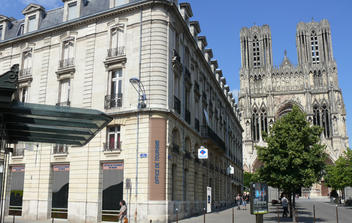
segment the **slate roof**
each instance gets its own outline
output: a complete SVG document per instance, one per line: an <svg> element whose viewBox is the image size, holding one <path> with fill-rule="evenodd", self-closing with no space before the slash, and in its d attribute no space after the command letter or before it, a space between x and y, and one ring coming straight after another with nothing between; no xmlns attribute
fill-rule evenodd
<svg viewBox="0 0 352 223"><path fill-rule="evenodd" d="M94 15L98 13L102 13L106 11L110 11L119 8L138 2L147 1L145 0L130 0L128 4L120 6L118 6L113 9L109 9L110 0L89 0L86 4L82 4L81 14L79 18L65 22L63 20L64 9L63 7L47 11L44 17L41 21L38 30L32 32L32 33L39 32L43 30L57 26L69 22L75 21L89 17ZM14 20L9 22L10 26L7 26L7 30L5 32L5 36L3 41L0 40L1 42L16 38L18 33L19 28L22 23L24 23L24 18L19 20Z"/></svg>

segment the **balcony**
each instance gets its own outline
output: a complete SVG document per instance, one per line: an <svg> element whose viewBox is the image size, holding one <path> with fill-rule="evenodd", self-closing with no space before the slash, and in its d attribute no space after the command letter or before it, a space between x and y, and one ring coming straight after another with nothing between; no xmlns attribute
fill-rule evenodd
<svg viewBox="0 0 352 223"><path fill-rule="evenodd" d="M74 58L70 58L66 59L60 60L59 65L59 69L64 69L69 67L73 67L74 65Z"/></svg>
<svg viewBox="0 0 352 223"><path fill-rule="evenodd" d="M21 70L20 70L18 75L18 79L21 80L32 79L32 68L26 68Z"/></svg>
<svg viewBox="0 0 352 223"><path fill-rule="evenodd" d="M57 144L59 145L55 145L53 149L53 153L54 155L58 155L67 154L68 152L68 147L67 145Z"/></svg>
<svg viewBox="0 0 352 223"><path fill-rule="evenodd" d="M189 110L187 109L185 109L185 120L189 125L191 122L191 114Z"/></svg>
<svg viewBox="0 0 352 223"><path fill-rule="evenodd" d="M172 62L172 66L174 70L177 74L181 74L182 70L182 66L181 59L177 51L174 48L173 53Z"/></svg>
<svg viewBox="0 0 352 223"><path fill-rule="evenodd" d="M195 129L198 133L200 129L200 124L198 119L196 117L195 119Z"/></svg>
<svg viewBox="0 0 352 223"><path fill-rule="evenodd" d="M121 141L119 142L115 143L117 144L104 143L103 146L104 152L117 152L121 151L121 146L122 142Z"/></svg>
<svg viewBox="0 0 352 223"><path fill-rule="evenodd" d="M70 101L69 100L67 101L63 102L59 102L55 105L57 106L64 107L70 107Z"/></svg>
<svg viewBox="0 0 352 223"><path fill-rule="evenodd" d="M224 141L208 126L201 126L201 135L207 142L208 143L215 146L221 150L221 151L225 152L226 150Z"/></svg>
<svg viewBox="0 0 352 223"><path fill-rule="evenodd" d="M181 103L179 99L175 96L174 97L174 110L179 114L181 114Z"/></svg>
<svg viewBox="0 0 352 223"><path fill-rule="evenodd" d="M126 63L127 59L126 57L125 46L120 46L122 47L112 48L108 49L107 52L107 57L105 61L104 62L105 66L107 67L111 65L117 64L118 63L122 63L122 64Z"/></svg>
<svg viewBox="0 0 352 223"><path fill-rule="evenodd" d="M107 56L108 58L113 57L125 56L125 47L123 46L124 47L112 48L108 49L108 53Z"/></svg>
<svg viewBox="0 0 352 223"><path fill-rule="evenodd" d="M104 108L107 109L117 108L122 107L122 102L123 94L118 94L116 95L106 95L105 98Z"/></svg>
<svg viewBox="0 0 352 223"><path fill-rule="evenodd" d="M70 73L74 73L75 71L75 69L74 58L66 58L68 59L63 59L59 61L59 67L57 72L55 73L58 75L66 74Z"/></svg>
<svg viewBox="0 0 352 223"><path fill-rule="evenodd" d="M171 145L172 149L172 152L177 153L179 153L180 149L179 150L179 145L175 144L177 143L172 143L172 147Z"/></svg>
<svg viewBox="0 0 352 223"><path fill-rule="evenodd" d="M23 157L24 156L24 152L25 148L15 148L12 154L13 157Z"/></svg>

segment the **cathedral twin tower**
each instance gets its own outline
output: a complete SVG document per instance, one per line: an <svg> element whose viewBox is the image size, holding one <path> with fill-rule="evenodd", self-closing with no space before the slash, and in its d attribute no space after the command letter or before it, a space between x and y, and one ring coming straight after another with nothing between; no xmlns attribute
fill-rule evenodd
<svg viewBox="0 0 352 223"><path fill-rule="evenodd" d="M288 112L296 105L307 114L307 120L312 124L321 126L324 130L322 136L322 143L327 145L327 152L331 161L335 161L348 147L348 139L346 131L346 113L341 90L338 84L337 64L333 56L330 25L326 19L319 22L312 21L308 23L301 22L297 25L296 42L298 57L298 65L294 66L287 57L286 52L282 63L277 67L273 65L271 30L268 25L250 27L241 29L240 35L241 45L241 59L239 105L241 117L241 123L244 129L243 143L244 161L244 169L251 172L260 166L256 154L255 145L266 145L261 136L263 131L268 131L269 127L281 116Z"/></svg>

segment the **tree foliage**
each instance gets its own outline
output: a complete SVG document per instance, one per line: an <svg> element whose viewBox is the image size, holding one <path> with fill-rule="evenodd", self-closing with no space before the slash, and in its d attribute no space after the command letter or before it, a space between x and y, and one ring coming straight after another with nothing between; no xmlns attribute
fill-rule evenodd
<svg viewBox="0 0 352 223"><path fill-rule="evenodd" d="M250 183L253 182L257 182L259 179L259 177L257 173L254 173L244 172L244 178L243 176L244 180L243 178L244 183L243 181L245 188L246 186L246 190L249 190L250 186Z"/></svg>
<svg viewBox="0 0 352 223"><path fill-rule="evenodd" d="M331 187L336 190L343 190L345 187L352 186L352 152L349 148L343 155L339 157L335 163L335 164L328 165L326 169L326 174L324 178L328 186Z"/></svg>
<svg viewBox="0 0 352 223"><path fill-rule="evenodd" d="M320 144L320 137L323 130L317 126L310 126L306 119L306 114L301 111L298 107L294 106L291 112L288 113L275 122L270 130L269 134L264 133L263 137L267 144L266 148L257 146L258 158L261 162L262 166L259 170L259 174L260 178L271 186L279 188L285 192L291 194L304 187L310 187L321 179L326 159L325 146Z"/></svg>

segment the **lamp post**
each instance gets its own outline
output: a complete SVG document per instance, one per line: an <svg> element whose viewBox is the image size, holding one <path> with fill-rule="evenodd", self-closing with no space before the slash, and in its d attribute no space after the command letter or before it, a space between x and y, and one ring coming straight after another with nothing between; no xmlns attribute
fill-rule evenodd
<svg viewBox="0 0 352 223"><path fill-rule="evenodd" d="M137 207L138 189L138 171L139 165L138 167L139 143L139 136L140 110L141 108L145 108L146 106L145 102L146 98L145 90L144 86L141 81L137 78L132 78L129 80L134 89L137 91L138 95L138 99L137 116L137 120L136 139L136 168L135 187L135 220L137 223Z"/></svg>

